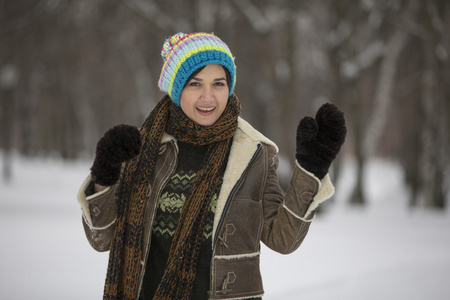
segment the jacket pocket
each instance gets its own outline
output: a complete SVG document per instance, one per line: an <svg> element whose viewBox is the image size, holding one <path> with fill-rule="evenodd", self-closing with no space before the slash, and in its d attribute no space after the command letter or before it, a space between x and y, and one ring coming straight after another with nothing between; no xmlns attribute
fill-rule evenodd
<svg viewBox="0 0 450 300"><path fill-rule="evenodd" d="M235 198L233 201L228 214L225 219L218 238L218 248L216 248L216 254L221 255L226 255L247 254L257 252L260 250L260 243L262 228L262 202L250 199Z"/></svg>
<svg viewBox="0 0 450 300"><path fill-rule="evenodd" d="M211 299L219 299L240 298L261 296L264 292L260 272L260 264L259 253L253 253L249 255L227 256L219 256L214 258L213 263L213 278L212 285L213 291L210 293Z"/></svg>

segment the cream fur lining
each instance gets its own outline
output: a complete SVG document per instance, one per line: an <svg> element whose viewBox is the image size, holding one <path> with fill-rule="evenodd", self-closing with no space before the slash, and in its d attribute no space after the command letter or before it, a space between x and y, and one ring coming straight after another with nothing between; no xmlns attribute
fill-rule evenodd
<svg viewBox="0 0 450 300"><path fill-rule="evenodd" d="M309 215L322 203L331 198L335 194L335 189L332 183L328 173L325 176L321 181L312 173L301 167L299 163L296 160L296 166L303 170L306 173L316 180L319 186L317 194L314 196L313 200L303 218L298 219L306 220Z"/></svg>
<svg viewBox="0 0 450 300"><path fill-rule="evenodd" d="M225 298L228 300L238 300L253 299L259 297L263 297L264 295L264 293L257 295L255 295L250 297L236 298Z"/></svg>
<svg viewBox="0 0 450 300"><path fill-rule="evenodd" d="M86 222L88 225L90 229L95 230L104 230L113 225L116 221L117 217L111 222L105 226L103 227L98 227L92 226L92 223L88 223L88 219L87 221L86 216L83 212L83 218Z"/></svg>
<svg viewBox="0 0 450 300"><path fill-rule="evenodd" d="M251 253L234 255L220 255L214 256L214 259L225 260L229 260L242 259L256 257L260 256L260 252L255 252Z"/></svg>
<svg viewBox="0 0 450 300"><path fill-rule="evenodd" d="M103 190L87 197L86 196L85 192L91 182L92 179L90 174L89 174L82 184L77 194L77 198L80 205L83 213L83 217L90 228L96 229L92 226L92 217L90 213L89 206L89 200L90 200L97 197L107 193L111 188L112 187L107 187Z"/></svg>
<svg viewBox="0 0 450 300"><path fill-rule="evenodd" d="M283 208L285 209L292 215L296 218L304 222L311 222L315 219L315 215L314 217L310 219L306 219L306 217L302 217L296 214L290 209L286 206L284 202L283 203Z"/></svg>
<svg viewBox="0 0 450 300"><path fill-rule="evenodd" d="M167 143L171 141L175 141L176 142L177 140L176 138L169 134L165 133L163 133L162 140L161 139L161 144L163 144ZM178 147L177 142L176 144L175 142L176 152L177 154L178 152Z"/></svg>

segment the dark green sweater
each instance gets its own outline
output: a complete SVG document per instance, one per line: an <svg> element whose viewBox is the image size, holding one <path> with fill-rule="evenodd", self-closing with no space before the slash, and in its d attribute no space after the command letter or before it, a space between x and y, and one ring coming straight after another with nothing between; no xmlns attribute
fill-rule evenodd
<svg viewBox="0 0 450 300"><path fill-rule="evenodd" d="M153 225L151 243L141 295L142 300L152 299L161 280L165 269L171 245L184 204L190 188L207 150L207 146L198 146L179 142L178 164L175 172L161 192L157 206L156 216ZM217 200L218 191L217 190L211 202L211 208L208 214L201 246L194 285L191 294L191 299L201 300L202 299L208 299L208 294L210 279L210 268L212 252L212 233L214 216Z"/></svg>

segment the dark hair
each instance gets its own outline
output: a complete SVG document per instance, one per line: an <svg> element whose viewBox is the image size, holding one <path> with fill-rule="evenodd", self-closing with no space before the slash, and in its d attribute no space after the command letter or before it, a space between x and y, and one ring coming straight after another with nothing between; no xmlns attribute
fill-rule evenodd
<svg viewBox="0 0 450 300"><path fill-rule="evenodd" d="M183 90L186 86L191 80L193 78L205 68L207 66L203 66L194 71L189 77L186 81L183 87ZM229 90L231 87L231 77L229 72L228 69L223 66L222 66L226 74L226 79Z"/></svg>

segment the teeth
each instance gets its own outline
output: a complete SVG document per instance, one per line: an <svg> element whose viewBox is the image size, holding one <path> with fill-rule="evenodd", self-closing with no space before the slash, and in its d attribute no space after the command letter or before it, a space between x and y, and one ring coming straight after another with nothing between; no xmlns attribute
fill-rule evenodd
<svg viewBox="0 0 450 300"><path fill-rule="evenodd" d="M214 110L214 107L211 108L207 108L197 107L197 109L202 111L207 112Z"/></svg>

